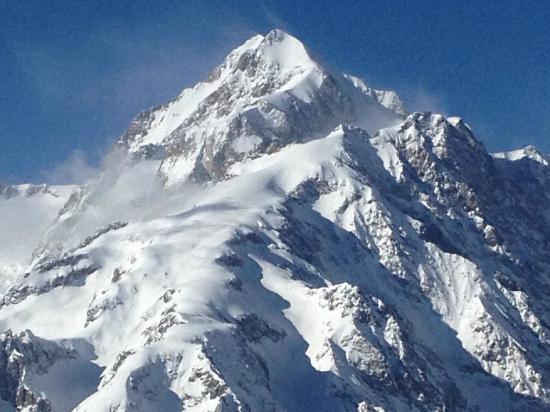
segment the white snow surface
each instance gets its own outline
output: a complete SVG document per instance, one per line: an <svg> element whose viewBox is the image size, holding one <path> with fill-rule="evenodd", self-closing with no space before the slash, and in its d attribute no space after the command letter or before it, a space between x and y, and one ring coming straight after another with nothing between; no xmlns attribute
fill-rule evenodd
<svg viewBox="0 0 550 412"><path fill-rule="evenodd" d="M17 274L25 270L33 252L47 229L55 220L60 210L65 204L70 196L77 187L74 186L24 185L10 187L13 192L10 196L0 195L0 245L4 245L0 249L0 284L2 288Z"/></svg>
<svg viewBox="0 0 550 412"><path fill-rule="evenodd" d="M407 113L395 92L376 91L355 77L335 74L318 64L298 39L278 30L254 37L232 52L208 80L184 91L174 101L137 118L105 162L102 173L82 187L52 187L26 197L23 186L0 200L0 259L3 288L0 298L0 331L12 331L0 336L0 382L16 382L1 392L0 410L37 410L44 401L52 411L322 411L549 410L550 306L543 297L550 287L550 258L546 246L550 236L550 213L543 209L533 221L534 204L550 206L550 173L545 162L516 174L518 155L489 155L463 120L430 113ZM24 403L15 393L28 393Z"/></svg>
<svg viewBox="0 0 550 412"><path fill-rule="evenodd" d="M499 159L504 159L512 161L516 161L525 158L529 158L538 162L546 166L548 163L547 157L538 151L535 147L531 146L527 146L523 148L505 152L497 152L492 154L493 157Z"/></svg>

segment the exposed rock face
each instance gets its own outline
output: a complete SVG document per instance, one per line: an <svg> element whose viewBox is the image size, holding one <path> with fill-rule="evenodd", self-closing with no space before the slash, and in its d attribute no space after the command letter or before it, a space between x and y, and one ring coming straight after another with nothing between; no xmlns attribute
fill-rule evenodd
<svg viewBox="0 0 550 412"><path fill-rule="evenodd" d="M41 412L53 412L51 403L43 392L35 387L33 375L43 376L47 374L54 364L69 359L73 359L77 356L75 350L70 350L51 342L46 341L35 336L28 330L15 336L11 330L7 331L0 335L0 397L6 408L13 408L18 411Z"/></svg>
<svg viewBox="0 0 550 412"><path fill-rule="evenodd" d="M0 340L0 407L45 411L304 411L477 411L541 411L550 409L550 269L550 170L545 157L532 148L491 156L463 120L431 113L407 113L395 92L374 90L356 77L331 72L316 62L298 40L278 30L251 39L232 52L205 82L184 91L173 101L139 115L119 141L101 176L74 192L43 237L28 266L9 281L0 301L0 328L39 334L6 332ZM52 384L68 372L86 370L85 379L64 380L65 390Z"/></svg>
<svg viewBox="0 0 550 412"><path fill-rule="evenodd" d="M13 187L9 185L7 185L0 183L0 196L4 197L5 198L9 198L13 196L18 193L16 189L16 188Z"/></svg>
<svg viewBox="0 0 550 412"><path fill-rule="evenodd" d="M10 330L0 335L1 348L0 353L0 396L3 401L12 407L18 410L26 410L40 412L51 412L51 406L49 401L39 393L35 393L24 383L25 375L28 373L27 368L33 368L39 373L44 371L52 365L48 355L41 346L36 346L32 340L36 338L29 332L24 333L19 336L14 336ZM54 351L53 355L60 355Z"/></svg>

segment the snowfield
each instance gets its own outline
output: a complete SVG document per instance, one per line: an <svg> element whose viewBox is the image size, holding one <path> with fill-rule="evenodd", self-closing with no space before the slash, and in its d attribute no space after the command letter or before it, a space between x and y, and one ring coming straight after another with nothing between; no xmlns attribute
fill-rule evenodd
<svg viewBox="0 0 550 412"><path fill-rule="evenodd" d="M18 273L24 271L29 262L31 255L49 226L54 223L58 213L65 204L76 187L68 186L25 185L4 187L0 183L0 246L0 284L3 290Z"/></svg>
<svg viewBox="0 0 550 412"><path fill-rule="evenodd" d="M395 92L375 90L358 78L329 71L316 62L297 39L277 29L264 36L257 35L232 52L207 80L181 93L172 103L139 114L107 158L101 173L81 187L44 187L34 195L22 195L26 189L0 188L0 281L5 285L0 296L0 405L2 411L362 411L542 411L550 409L550 304L547 298L550 288L550 170L544 157L534 149L490 155L462 120L431 113L408 113Z"/></svg>

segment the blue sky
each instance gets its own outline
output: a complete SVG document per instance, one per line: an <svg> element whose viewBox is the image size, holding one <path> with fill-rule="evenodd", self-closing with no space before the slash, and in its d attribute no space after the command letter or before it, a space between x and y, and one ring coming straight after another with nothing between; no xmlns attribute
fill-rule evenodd
<svg viewBox="0 0 550 412"><path fill-rule="evenodd" d="M341 70L364 77L372 86L397 90L411 109L436 111L463 117L490 150L507 149L531 143L550 153L550 1L338 1L150 1L82 1L2 0L0 4L0 181L15 183L30 181L64 181L84 178L139 111L172 98L184 88L202 79L230 50L255 33L264 33L275 27L285 29L302 40L314 54Z"/></svg>

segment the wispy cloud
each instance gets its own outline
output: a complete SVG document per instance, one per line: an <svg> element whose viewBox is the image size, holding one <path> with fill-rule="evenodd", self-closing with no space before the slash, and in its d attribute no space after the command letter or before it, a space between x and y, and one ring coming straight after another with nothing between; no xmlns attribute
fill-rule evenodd
<svg viewBox="0 0 550 412"><path fill-rule="evenodd" d="M206 78L209 71L222 61L228 51L256 32L253 25L229 15L224 23L215 21L216 31L209 32L196 25L185 28L172 24L164 26L162 21L152 21L146 30L139 30L133 25L117 25L107 21L96 26L82 35L77 46L69 39L66 43L54 44L50 41L30 42L23 38L12 39L4 45L13 57L11 63L19 74L25 87L23 96L31 102L26 113L17 115L32 116L33 122L26 131L25 139L17 139L23 128L14 130L14 144L20 144L22 152L29 153L37 149L26 142L35 140L47 152L24 177L25 181L74 182L88 175L92 164L100 163L104 147L109 146L122 133L134 116L152 106L164 103L178 95L182 89ZM69 147L76 151L65 159L63 157ZM8 174L16 176L24 172L16 169ZM48 165L53 160L59 163L51 169ZM42 124L39 130L34 124ZM21 181L20 177L10 180Z"/></svg>
<svg viewBox="0 0 550 412"><path fill-rule="evenodd" d="M258 3L262 12L267 23L271 25L272 30L276 28L282 30L289 31L289 26L287 22L272 8L267 5L265 1L261 1Z"/></svg>
<svg viewBox="0 0 550 412"><path fill-rule="evenodd" d="M98 173L98 168L92 165L84 152L80 150L74 150L67 158L55 165L52 169L46 170L42 170L41 175L44 182L51 184L80 184L87 181Z"/></svg>
<svg viewBox="0 0 550 412"><path fill-rule="evenodd" d="M444 96L440 94L429 91L422 87L418 87L411 92L407 102L406 103L410 111L426 111L439 113L446 116L449 115L448 105Z"/></svg>

